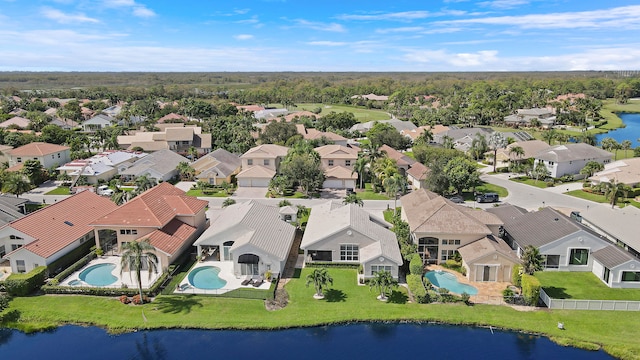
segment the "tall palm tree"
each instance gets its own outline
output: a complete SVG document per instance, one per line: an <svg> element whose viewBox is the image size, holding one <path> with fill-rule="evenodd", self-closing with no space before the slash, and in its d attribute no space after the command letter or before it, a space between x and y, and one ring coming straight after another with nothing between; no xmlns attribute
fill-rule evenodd
<svg viewBox="0 0 640 360"><path fill-rule="evenodd" d="M613 209L619 198L624 195L625 198L631 189L627 185L616 180L613 179L609 182L603 182L602 184L605 198L610 202L612 209Z"/></svg>
<svg viewBox="0 0 640 360"><path fill-rule="evenodd" d="M632 145L632 144L631 140L626 139L628 140L623 140L620 144L620 148L625 151L624 152L625 158L627 157L627 151L631 149Z"/></svg>
<svg viewBox="0 0 640 360"><path fill-rule="evenodd" d="M176 167L179 173L181 178L186 181L192 181L194 176L195 176L195 170L191 167L189 163L185 161L179 163Z"/></svg>
<svg viewBox="0 0 640 360"><path fill-rule="evenodd" d="M196 147L192 146L188 149L188 154L191 158L192 161L194 161L198 159L198 151Z"/></svg>
<svg viewBox="0 0 640 360"><path fill-rule="evenodd" d="M139 291L141 304L144 302L143 298L141 272L146 266L150 280L152 272L157 272L158 260L156 254L154 253L155 249L150 243L148 239L140 241L131 241L122 245L121 264L121 273L127 270L130 274L133 272L135 273Z"/></svg>
<svg viewBox="0 0 640 360"><path fill-rule="evenodd" d="M31 184L26 180L24 178L22 174L18 172L14 172L12 173L8 173L2 184L2 192L14 194L18 197L24 193L31 190Z"/></svg>
<svg viewBox="0 0 640 360"><path fill-rule="evenodd" d="M507 141L503 134L499 132L495 131L489 136L488 143L489 147L493 152L493 172L496 173L497 163L497 152L498 150L507 146Z"/></svg>
<svg viewBox="0 0 640 360"><path fill-rule="evenodd" d="M368 163L369 165L369 161L366 156L365 158L364 156L359 156L354 165L353 169L352 174L355 172L358 174L360 186L361 190L364 186L363 183Z"/></svg>
<svg viewBox="0 0 640 360"><path fill-rule="evenodd" d="M306 284L307 288L310 284L313 284L316 292L314 295L315 299L324 299L323 289L329 284L333 285L333 279L328 273L326 268L315 268L311 273L307 275L306 280Z"/></svg>
<svg viewBox="0 0 640 360"><path fill-rule="evenodd" d="M539 249L529 244L524 250L522 255L523 267L523 272L527 274L532 275L537 271L541 271L543 268L542 263L543 265L543 258L539 251Z"/></svg>
<svg viewBox="0 0 640 360"><path fill-rule="evenodd" d="M550 146L555 139L557 138L557 131L554 129L550 129L544 132L543 131L542 137Z"/></svg>
<svg viewBox="0 0 640 360"><path fill-rule="evenodd" d="M380 293L378 299L382 301L386 301L387 299L386 293L388 289L397 285L397 282L393 278L390 272L383 270L384 271L379 271L375 273L374 277L369 280L370 289L373 288L377 288Z"/></svg>
<svg viewBox="0 0 640 360"><path fill-rule="evenodd" d="M516 158L516 160L520 160L525 154L525 153L524 149L520 146L515 145L517 146L512 146L509 150L509 155L514 155Z"/></svg>
<svg viewBox="0 0 640 360"><path fill-rule="evenodd" d="M156 185L157 183L156 179L151 177L150 178L148 174L144 174L144 175L139 176L135 179L134 183L136 187L136 193L140 194L149 189L150 189Z"/></svg>
<svg viewBox="0 0 640 360"><path fill-rule="evenodd" d="M343 204L350 204L352 203L357 205L361 207L364 205L363 200L354 193L347 195L343 201Z"/></svg>

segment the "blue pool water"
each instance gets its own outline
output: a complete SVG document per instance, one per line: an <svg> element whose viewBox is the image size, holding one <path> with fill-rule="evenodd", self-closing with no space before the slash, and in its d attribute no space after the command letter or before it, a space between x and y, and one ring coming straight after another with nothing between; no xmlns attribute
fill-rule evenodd
<svg viewBox="0 0 640 360"><path fill-rule="evenodd" d="M470 295L476 295L479 291L474 287L467 284L463 284L458 282L456 276L448 272L442 271L430 271L425 274L426 278L435 286L439 288L447 288L450 292L458 294L466 293Z"/></svg>
<svg viewBox="0 0 640 360"><path fill-rule="evenodd" d="M640 114L636 113L621 113L617 115L621 118L625 125L625 127L610 131L608 133L598 134L595 136L599 144L603 138L609 137L613 138L619 143L625 140L631 140L633 148L640 146L640 144L637 140L640 136Z"/></svg>
<svg viewBox="0 0 640 360"><path fill-rule="evenodd" d="M549 339L533 335L478 328L423 324L362 323L356 324L293 329L273 331L241 331L173 330L141 331L114 336L97 327L65 326L55 330L28 335L14 330L0 329L0 349L3 359L76 359L80 358L96 360L131 359L147 359L228 358L232 359L255 358L257 349L272 349L260 353L260 359L294 360L305 359L504 359L515 360L548 359L579 360L601 360L613 358L602 351L588 351L554 344Z"/></svg>
<svg viewBox="0 0 640 360"><path fill-rule="evenodd" d="M118 278L112 274L112 272L116 266L115 264L111 264L105 263L91 266L83 271L79 274L80 281L81 280L89 285L98 287L110 285L116 282Z"/></svg>
<svg viewBox="0 0 640 360"><path fill-rule="evenodd" d="M191 271L188 276L188 280L190 284L194 287L199 289L210 290L223 288L227 282L219 277L220 269L214 266L202 266L204 267L199 267Z"/></svg>

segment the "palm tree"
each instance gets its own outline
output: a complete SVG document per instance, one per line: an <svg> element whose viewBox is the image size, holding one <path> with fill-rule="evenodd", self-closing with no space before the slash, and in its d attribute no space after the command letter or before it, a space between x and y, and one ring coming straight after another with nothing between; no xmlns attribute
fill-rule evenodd
<svg viewBox="0 0 640 360"><path fill-rule="evenodd" d="M150 189L156 185L156 179L151 177L150 178L148 174L144 174L144 175L139 176L135 179L134 183L136 186L136 193L142 193L147 190Z"/></svg>
<svg viewBox="0 0 640 360"><path fill-rule="evenodd" d="M556 139L558 134L557 135L557 131L554 129L550 129L546 131L542 134L543 141L544 139L550 146L552 142L552 141Z"/></svg>
<svg viewBox="0 0 640 360"><path fill-rule="evenodd" d="M627 197L630 190L629 186L614 179L609 182L605 182L601 183L603 187L604 193L605 198L610 202L612 209L613 209L618 200L622 196Z"/></svg>
<svg viewBox="0 0 640 360"><path fill-rule="evenodd" d="M192 161L194 161L198 159L198 151L196 147L192 146L188 149L188 154L190 157Z"/></svg>
<svg viewBox="0 0 640 360"><path fill-rule="evenodd" d="M397 285L397 282L393 278L389 271L382 270L375 273L374 277L369 280L370 289L373 288L377 288L380 294L377 298L382 301L387 301L386 293L388 289Z"/></svg>
<svg viewBox="0 0 640 360"><path fill-rule="evenodd" d="M194 176L195 176L195 170L191 167L189 163L185 161L179 163L176 167L182 179L186 181L192 181Z"/></svg>
<svg viewBox="0 0 640 360"><path fill-rule="evenodd" d="M368 158L363 156L359 156L357 160L356 159L352 173L356 172L358 174L360 186L361 190L364 187L363 183L367 166L369 162Z"/></svg>
<svg viewBox="0 0 640 360"><path fill-rule="evenodd" d="M223 202L221 207L223 208L236 204L236 202L235 200L230 198L226 198Z"/></svg>
<svg viewBox="0 0 640 360"><path fill-rule="evenodd" d="M522 255L523 267L523 272L527 274L532 275L537 271L541 271L543 268L542 263L543 265L543 256L540 254L539 249L529 244L524 250Z"/></svg>
<svg viewBox="0 0 640 360"><path fill-rule="evenodd" d="M328 273L326 268L315 268L311 273L307 275L306 280L306 284L307 288L310 284L313 284L316 292L314 295L314 299L323 299L324 295L322 290L327 287L327 283L333 285L333 279Z"/></svg>
<svg viewBox="0 0 640 360"><path fill-rule="evenodd" d="M491 134L488 140L488 144L490 148L494 153L493 160L493 172L496 173L497 161L497 152L498 150L507 146L507 141L502 133L496 131Z"/></svg>
<svg viewBox="0 0 640 360"><path fill-rule="evenodd" d="M610 137L605 137L607 138L602 139L601 144L603 149L614 153L614 160L618 159L617 158L617 149L620 148L620 144L614 139Z"/></svg>
<svg viewBox="0 0 640 360"><path fill-rule="evenodd" d="M627 157L627 151L631 149L632 145L632 144L631 140L626 139L628 140L623 140L620 144L620 148L625 151L624 152L625 158Z"/></svg>
<svg viewBox="0 0 640 360"><path fill-rule="evenodd" d="M150 244L148 239L140 241L131 241L122 245L121 264L121 275L123 271L135 272L137 282L140 295L140 300L142 304L144 302L143 298L142 287L141 272L146 266L150 280L152 272L157 272L158 260L154 252L155 248Z"/></svg>
<svg viewBox="0 0 640 360"><path fill-rule="evenodd" d="M2 192L14 194L18 197L24 193L31 190L31 184L26 180L24 178L22 174L18 172L14 172L12 173L8 173L2 184Z"/></svg>
<svg viewBox="0 0 640 360"><path fill-rule="evenodd" d="M442 137L443 145L442 143L443 148L448 149L453 149L455 146L453 139L453 138L447 135L445 135Z"/></svg>
<svg viewBox="0 0 640 360"><path fill-rule="evenodd" d="M516 158L516 160L520 160L525 154L525 153L524 149L520 146L515 145L517 146L512 146L509 150L509 155L514 155Z"/></svg>
<svg viewBox="0 0 640 360"><path fill-rule="evenodd" d="M352 203L357 205L361 207L364 205L363 200L354 193L350 193L352 194L347 195L343 201L343 204L350 204Z"/></svg>

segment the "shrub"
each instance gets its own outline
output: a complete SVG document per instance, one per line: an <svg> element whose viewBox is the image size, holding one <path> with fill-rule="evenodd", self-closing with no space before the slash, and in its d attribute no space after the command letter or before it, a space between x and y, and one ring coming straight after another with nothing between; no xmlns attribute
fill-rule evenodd
<svg viewBox="0 0 640 360"><path fill-rule="evenodd" d="M461 295L461 300L467 305L471 305L470 296L468 293L464 292Z"/></svg>
<svg viewBox="0 0 640 360"><path fill-rule="evenodd" d="M88 254L83 257L61 272L57 275L55 277L59 282L63 280L74 272L87 264L96 257L96 250L94 249Z"/></svg>
<svg viewBox="0 0 640 360"><path fill-rule="evenodd" d="M508 287L502 291L503 296L503 300L507 303L512 303L515 294L513 290Z"/></svg>
<svg viewBox="0 0 640 360"><path fill-rule="evenodd" d="M122 295L119 297L119 301L124 304L129 304L131 301L127 295Z"/></svg>
<svg viewBox="0 0 640 360"><path fill-rule="evenodd" d="M44 284L45 274L47 270L47 266L40 266L25 274L19 273L12 274L6 279L5 284L6 291L11 295L18 296L25 296L42 286Z"/></svg>
<svg viewBox="0 0 640 360"><path fill-rule="evenodd" d="M409 268L411 273L409 274L422 276L424 267L423 264L422 260L419 254L415 253L410 261Z"/></svg>
<svg viewBox="0 0 640 360"><path fill-rule="evenodd" d="M453 302L457 301L455 295L451 294L449 290L445 288L441 287L442 288L438 288L437 292L438 292L441 302L446 303Z"/></svg>
<svg viewBox="0 0 640 360"><path fill-rule="evenodd" d="M521 277L522 292L525 302L529 305L534 306L537 304L540 292L541 285L538 279L531 275L523 274Z"/></svg>
<svg viewBox="0 0 640 360"><path fill-rule="evenodd" d="M9 306L10 297L6 294L0 294L0 312L1 312Z"/></svg>
<svg viewBox="0 0 640 360"><path fill-rule="evenodd" d="M138 305L142 304L141 299L140 301L140 296L141 295L137 294L132 297L131 302L136 305ZM144 295L142 299L143 299L144 303L146 303L150 302L150 298L148 296Z"/></svg>
<svg viewBox="0 0 640 360"><path fill-rule="evenodd" d="M415 274L410 274L406 276L407 284L411 293L412 293L416 301L420 302L420 297L423 297L427 295L427 292L422 280L422 276Z"/></svg>
<svg viewBox="0 0 640 360"><path fill-rule="evenodd" d="M521 283L522 267L521 265L515 265L512 269L511 277L511 281L515 286L520 287L521 287Z"/></svg>

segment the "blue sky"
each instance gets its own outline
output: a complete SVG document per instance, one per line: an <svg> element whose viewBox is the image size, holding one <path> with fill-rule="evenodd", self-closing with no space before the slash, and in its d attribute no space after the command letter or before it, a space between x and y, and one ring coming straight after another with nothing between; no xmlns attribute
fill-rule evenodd
<svg viewBox="0 0 640 360"><path fill-rule="evenodd" d="M297 0L255 0L251 1L177 0L0 0L0 70L41 71L45 70L68 71L518 71L609 70L640 69L640 5L638 0L597 1L593 0L441 0L402 1L352 0L314 2Z"/></svg>

